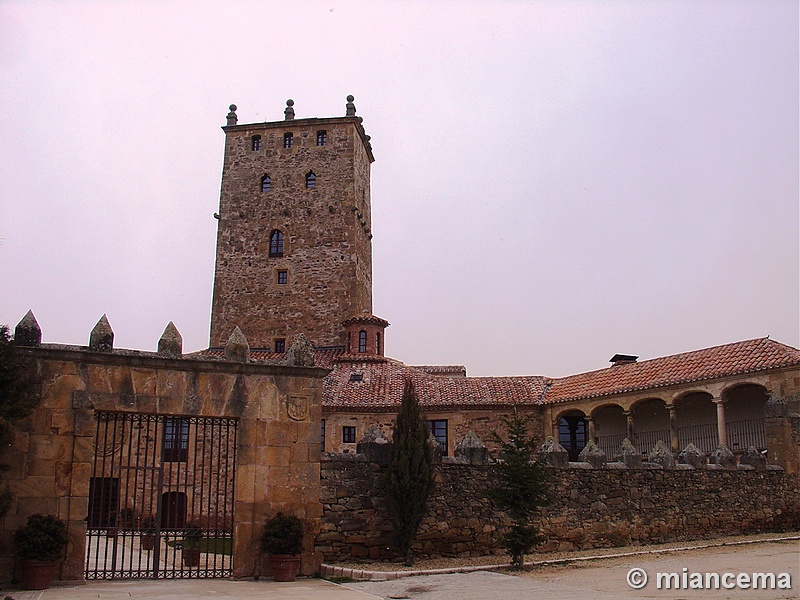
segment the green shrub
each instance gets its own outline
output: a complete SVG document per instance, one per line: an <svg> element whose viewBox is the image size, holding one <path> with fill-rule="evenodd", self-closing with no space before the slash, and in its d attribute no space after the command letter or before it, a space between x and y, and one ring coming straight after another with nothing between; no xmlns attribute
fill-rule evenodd
<svg viewBox="0 0 800 600"><path fill-rule="evenodd" d="M280 512L264 524L261 540L261 547L264 552L277 555L295 555L300 553L302 549L303 531L302 521L297 516L288 516Z"/></svg>
<svg viewBox="0 0 800 600"><path fill-rule="evenodd" d="M28 517L27 525L18 529L13 536L18 558L27 560L56 561L60 559L67 544L66 527L64 521L57 517L50 515L35 514Z"/></svg>

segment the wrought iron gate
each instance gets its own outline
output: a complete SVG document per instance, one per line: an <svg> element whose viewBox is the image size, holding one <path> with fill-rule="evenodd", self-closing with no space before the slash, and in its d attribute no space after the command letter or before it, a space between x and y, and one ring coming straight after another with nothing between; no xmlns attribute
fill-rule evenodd
<svg viewBox="0 0 800 600"><path fill-rule="evenodd" d="M230 577L232 573L234 472L237 419L188 416L169 416L137 413L97 411L96 416L95 458L90 480L86 552L86 579Z"/></svg>

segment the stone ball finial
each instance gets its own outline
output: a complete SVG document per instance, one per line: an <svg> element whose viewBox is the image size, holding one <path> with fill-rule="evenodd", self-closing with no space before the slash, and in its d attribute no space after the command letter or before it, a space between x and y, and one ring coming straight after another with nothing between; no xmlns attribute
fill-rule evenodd
<svg viewBox="0 0 800 600"><path fill-rule="evenodd" d="M240 328L237 325L234 329L225 346L224 353L226 360L233 362L248 362L250 357L250 346Z"/></svg>
<svg viewBox="0 0 800 600"><path fill-rule="evenodd" d="M89 345L89 349L96 352L111 352L113 349L114 334L106 315L104 314L93 328L90 334Z"/></svg>
<svg viewBox="0 0 800 600"><path fill-rule="evenodd" d="M356 108L354 104L354 98L351 94L347 96L346 112L346 116L356 116Z"/></svg>
<svg viewBox="0 0 800 600"><path fill-rule="evenodd" d="M161 337L158 342L158 354L160 354L171 357L180 357L182 354L182 337L172 321L170 321L163 332Z"/></svg>
<svg viewBox="0 0 800 600"><path fill-rule="evenodd" d="M289 349L286 359L287 365L294 366L314 366L315 362L315 354L313 344L307 339L305 335L301 333L297 337Z"/></svg>
<svg viewBox="0 0 800 600"><path fill-rule="evenodd" d="M235 104L231 104L229 107L230 112L227 115L227 125L234 125L238 122L238 118L236 114L237 107Z"/></svg>
<svg viewBox="0 0 800 600"><path fill-rule="evenodd" d="M20 322L15 326L14 343L17 346L37 347L41 345L41 329L32 311L33 310L29 310Z"/></svg>
<svg viewBox="0 0 800 600"><path fill-rule="evenodd" d="M286 107L284 111L285 120L293 120L295 116L295 112L293 107L295 102L291 99L286 100Z"/></svg>

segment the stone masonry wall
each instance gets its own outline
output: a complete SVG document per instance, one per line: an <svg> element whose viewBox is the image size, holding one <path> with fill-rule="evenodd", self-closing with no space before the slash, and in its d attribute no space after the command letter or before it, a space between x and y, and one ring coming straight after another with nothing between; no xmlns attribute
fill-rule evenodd
<svg viewBox="0 0 800 600"><path fill-rule="evenodd" d="M573 469L552 470L550 505L542 511L538 524L549 540L542 549L580 549L708 538L727 534L786 530L800 527L800 477L780 471L729 470ZM386 515L383 497L384 467L355 456L325 455L321 464L323 515L317 549L328 563L356 558L393 559L397 557L391 548L392 527ZM496 513L482 494L489 482L492 467L460 464L439 465L434 495L413 548L418 558L503 554L499 542L508 524L503 514Z"/></svg>

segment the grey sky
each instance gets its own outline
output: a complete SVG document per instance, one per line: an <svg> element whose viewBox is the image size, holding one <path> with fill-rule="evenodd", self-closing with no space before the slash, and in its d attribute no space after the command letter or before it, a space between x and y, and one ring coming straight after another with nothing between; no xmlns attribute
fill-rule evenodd
<svg viewBox="0 0 800 600"><path fill-rule="evenodd" d="M183 336L185 352L207 347L223 140L221 129L229 103L238 104L239 123L281 120L286 98L294 98L297 118L344 115L345 96L352 93L375 151L372 178L375 313L388 321L386 353L410 364L465 364L472 375L541 374L555 376L600 368L617 351L649 358L764 335L798 347L798 245L798 5L796 1L466 2L1 2L0 9L0 321L13 325L32 307L48 342L86 344L91 327L107 312L119 347L152 350L167 322L173 320Z"/></svg>

